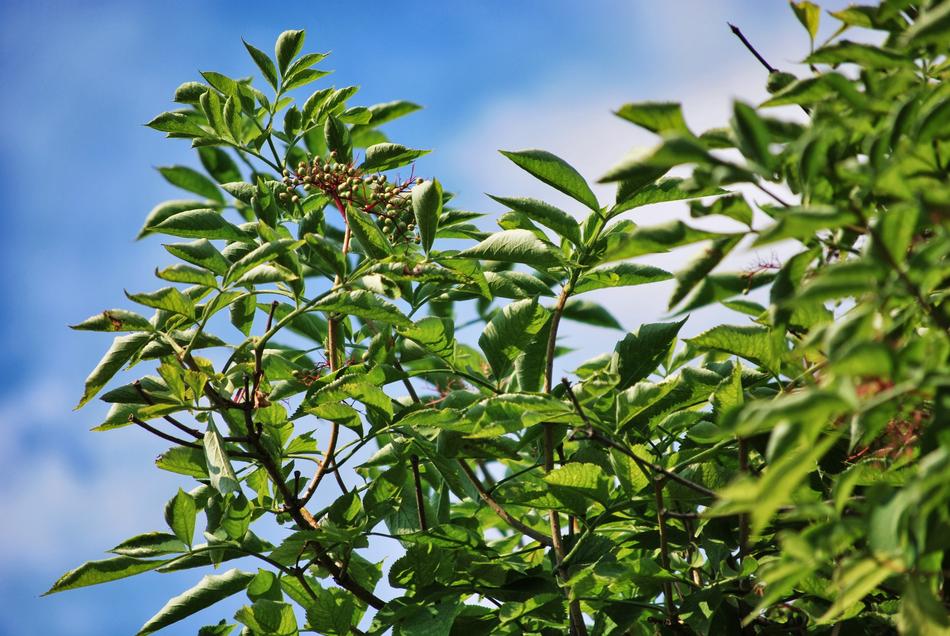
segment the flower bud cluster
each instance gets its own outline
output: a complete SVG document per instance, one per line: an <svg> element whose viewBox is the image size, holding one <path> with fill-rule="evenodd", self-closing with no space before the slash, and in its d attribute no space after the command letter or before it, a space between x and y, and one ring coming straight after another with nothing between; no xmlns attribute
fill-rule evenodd
<svg viewBox="0 0 950 636"><path fill-rule="evenodd" d="M365 174L351 163L337 163L335 152L331 152L328 158L315 157L309 162L300 162L295 173L285 169L283 176L284 190L277 194L282 202L296 204L301 200L297 188L303 188L306 192L321 191L332 199L351 204L376 217L378 226L392 243L419 243L420 239L416 234L415 220L409 195L412 185L421 183L423 179L410 179L403 182L390 182L386 176L381 174Z"/></svg>

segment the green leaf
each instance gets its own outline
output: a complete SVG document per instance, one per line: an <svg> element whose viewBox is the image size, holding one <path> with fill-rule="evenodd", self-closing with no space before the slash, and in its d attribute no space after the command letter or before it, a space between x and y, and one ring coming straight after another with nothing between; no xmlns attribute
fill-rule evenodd
<svg viewBox="0 0 950 636"><path fill-rule="evenodd" d="M754 242L753 246L764 245L791 238L804 241L811 238L818 232L822 230L831 230L857 223L857 216L851 212L832 209L813 209L789 208L784 210L774 225L762 232Z"/></svg>
<svg viewBox="0 0 950 636"><path fill-rule="evenodd" d="M484 260L521 263L543 269L557 266L562 264L562 257L559 251L552 245L539 239L532 231L521 229L514 229L496 232L475 246L461 252L458 257L465 258L476 258Z"/></svg>
<svg viewBox="0 0 950 636"><path fill-rule="evenodd" d="M836 590L832 604L818 620L817 624L829 624L833 622L872 591L885 580L895 574L890 568L884 567L873 558L865 558L853 562L842 568L836 575L834 583Z"/></svg>
<svg viewBox="0 0 950 636"><path fill-rule="evenodd" d="M673 177L662 179L654 184L637 185L631 180L622 180L618 187L617 202L609 211L611 217L625 211L646 205L703 197L725 193L725 190L718 187L703 188L698 190L682 188L685 180Z"/></svg>
<svg viewBox="0 0 950 636"><path fill-rule="evenodd" d="M165 510L165 521L178 539L190 547L193 540L197 510L196 502L193 496L179 488L177 494L166 503Z"/></svg>
<svg viewBox="0 0 950 636"><path fill-rule="evenodd" d="M80 408L93 398L122 367L129 360L150 341L151 337L146 333L139 332L123 336L116 337L109 349L94 369L85 380L85 390L76 408Z"/></svg>
<svg viewBox="0 0 950 636"><path fill-rule="evenodd" d="M548 484L553 495L570 509L581 513L586 512L591 500L605 505L609 500L609 480L599 465L590 463L571 463L559 467L545 475L543 479Z"/></svg>
<svg viewBox="0 0 950 636"><path fill-rule="evenodd" d="M180 212L168 218L150 229L165 234L188 238L221 239L231 241L245 241L249 239L249 235L236 226L227 221L218 211L211 209L199 209Z"/></svg>
<svg viewBox="0 0 950 636"><path fill-rule="evenodd" d="M241 178L241 173L233 159L223 150L220 148L208 146L198 148L199 157L203 166L208 173L227 191L223 184L234 182L240 182Z"/></svg>
<svg viewBox="0 0 950 636"><path fill-rule="evenodd" d="M431 151L425 150L414 150L401 145L387 142L371 145L365 150L365 158L361 166L363 171L387 171L407 165Z"/></svg>
<svg viewBox="0 0 950 636"><path fill-rule="evenodd" d="M533 298L513 302L503 308L491 320L486 326L479 339L479 345L486 357L495 377L500 380L506 376L511 367L512 362L530 345L532 337L542 329L549 319L549 311L539 305L537 299Z"/></svg>
<svg viewBox="0 0 950 636"><path fill-rule="evenodd" d="M291 62L300 52L304 44L305 34L304 30L286 30L280 34L275 45L275 53L278 69L283 77Z"/></svg>
<svg viewBox="0 0 950 636"><path fill-rule="evenodd" d="M679 302L699 283L705 279L727 254L731 252L741 240L741 234L714 241L706 250L701 253L683 270L676 274L677 285L669 301L668 309L672 309Z"/></svg>
<svg viewBox="0 0 950 636"><path fill-rule="evenodd" d="M144 560L126 556L119 556L108 559L88 562L68 572L58 579L48 591L44 593L44 596L59 592L107 582L128 577L157 568L167 562L163 560Z"/></svg>
<svg viewBox="0 0 950 636"><path fill-rule="evenodd" d="M145 125L159 131L168 133L168 136L203 137L207 134L199 125L197 119L192 115L192 111L171 111L161 113Z"/></svg>
<svg viewBox="0 0 950 636"><path fill-rule="evenodd" d="M204 269L193 267L183 264L175 264L155 272L156 277L171 282L202 286L203 287L214 288L218 285L213 274Z"/></svg>
<svg viewBox="0 0 950 636"><path fill-rule="evenodd" d="M126 296L132 301L142 305L171 312L185 316L191 319L195 319L195 307L193 301L179 290L173 287L165 287L153 292L134 294L126 292Z"/></svg>
<svg viewBox="0 0 950 636"><path fill-rule="evenodd" d="M690 345L702 350L718 350L742 357L754 363L763 365L774 373L778 373L782 351L775 338L768 328L757 326L743 326L719 325L687 340Z"/></svg>
<svg viewBox="0 0 950 636"><path fill-rule="evenodd" d="M328 150L337 154L335 155L337 163L347 164L352 161L352 145L349 131L346 125L336 117L329 115L326 120L324 128L325 139Z"/></svg>
<svg viewBox="0 0 950 636"><path fill-rule="evenodd" d="M429 253L436 236L440 217L442 213L443 193L441 185L437 180L428 180L413 188L411 195L413 210L420 236L422 246L425 252Z"/></svg>
<svg viewBox="0 0 950 636"><path fill-rule="evenodd" d="M923 636L946 636L950 631L950 616L923 580L911 575L905 586L904 593L901 600L901 609L898 618L898 624L902 633Z"/></svg>
<svg viewBox="0 0 950 636"><path fill-rule="evenodd" d="M204 436L203 445L207 469L212 486L223 495L236 491L240 493L240 485L225 449L225 442L213 422L209 421L207 430Z"/></svg>
<svg viewBox="0 0 950 636"><path fill-rule="evenodd" d="M721 215L735 220L751 227L754 213L742 194L730 194L713 200L708 206L696 201L690 203L690 215L694 218L704 217L710 215Z"/></svg>
<svg viewBox="0 0 950 636"><path fill-rule="evenodd" d="M273 62L266 53L258 49L242 39L242 41L248 52L262 73L266 81L276 90L279 82L277 70Z"/></svg>
<svg viewBox="0 0 950 636"><path fill-rule="evenodd" d="M151 532L127 539L109 551L123 556L143 558L182 553L189 549L188 545L174 535L160 532Z"/></svg>
<svg viewBox="0 0 950 636"><path fill-rule="evenodd" d="M489 195L491 198L510 209L525 215L532 220L552 230L562 237L579 246L581 245L580 227L574 217L554 206L539 200L528 198L508 198Z"/></svg>
<svg viewBox="0 0 950 636"><path fill-rule="evenodd" d="M690 135L692 134L685 122L680 104L672 102L638 102L623 105L615 114L620 117L652 132L662 135L670 132Z"/></svg>
<svg viewBox="0 0 950 636"><path fill-rule="evenodd" d="M558 157L546 151L531 149L520 151L499 151L505 156L511 160L517 165L545 183L570 196L595 211L599 211L599 206L596 198L586 181L574 168Z"/></svg>
<svg viewBox="0 0 950 636"><path fill-rule="evenodd" d="M137 636L143 636L154 633L220 601L244 589L255 576L252 574L232 569L222 574L204 576L198 584L181 594L173 598L140 629Z"/></svg>
<svg viewBox="0 0 950 636"><path fill-rule="evenodd" d="M608 310L596 303L580 299L572 298L565 304L562 316L567 319L600 327L616 329L622 330L623 328L617 320L612 316Z"/></svg>
<svg viewBox="0 0 950 636"><path fill-rule="evenodd" d="M383 259L390 255L393 250L392 245L374 221L367 213L355 206L347 206L347 217L350 223L350 229L365 254L376 259ZM343 263L338 263L335 257L330 264L345 265L345 258ZM319 245L312 238L310 244Z"/></svg>
<svg viewBox="0 0 950 636"><path fill-rule="evenodd" d="M684 164L694 164L703 165L721 163L713 157L699 141L691 137L680 136L666 138L659 146L647 151L635 150L601 177L597 182L606 183L634 179L639 181L646 175L654 174L658 177L674 167Z"/></svg>
<svg viewBox="0 0 950 636"><path fill-rule="evenodd" d="M158 170L169 183L178 187L224 204L224 199L216 184L200 173L190 168L183 166L171 166L167 167L159 167Z"/></svg>
<svg viewBox="0 0 950 636"><path fill-rule="evenodd" d="M687 225L681 221L676 220L664 224L648 227L638 227L628 221L620 221L606 230L598 243L600 263L627 259L647 254L664 253L674 248L704 240L721 238L730 236L697 229Z"/></svg>
<svg viewBox="0 0 950 636"><path fill-rule="evenodd" d="M743 155L757 164L767 171L771 171L774 160L769 148L770 140L770 134L765 124L752 107L737 101L734 105L732 127L737 139L739 148Z"/></svg>
<svg viewBox="0 0 950 636"><path fill-rule="evenodd" d="M143 331L152 329L150 322L145 318L137 313L121 309L110 309L95 315L75 325L70 325L70 329L79 330L107 332L128 331Z"/></svg>
<svg viewBox="0 0 950 636"><path fill-rule="evenodd" d="M575 294L579 294L597 289L639 285L671 279L673 275L661 269L647 265L623 262L610 264L594 268L582 274L573 290Z"/></svg>
<svg viewBox="0 0 950 636"><path fill-rule="evenodd" d="M249 336L253 325L253 320L257 311L256 296L252 294L248 294L232 302L229 307L229 316L231 324L241 331L245 336Z"/></svg>
<svg viewBox="0 0 950 636"><path fill-rule="evenodd" d="M342 290L331 293L313 306L314 309L325 312L336 312L357 317L366 320L379 321L399 327L412 325L411 321L394 305L381 299L371 292L357 289L352 291Z"/></svg>
<svg viewBox="0 0 950 636"><path fill-rule="evenodd" d="M136 238L136 241L152 233L151 228L168 218L180 212L190 210L203 209L208 207L208 203L203 201L183 200L170 200L162 203L156 206L149 212L143 225Z"/></svg>
<svg viewBox="0 0 950 636"><path fill-rule="evenodd" d="M229 261L206 239L202 238L188 243L163 244L163 247L173 255L181 259L209 270L218 275L226 275L230 265Z"/></svg>
<svg viewBox="0 0 950 636"><path fill-rule="evenodd" d="M208 471L203 449L175 446L161 454L155 461L156 466L161 469L178 474L194 477L198 479L208 479Z"/></svg>
<svg viewBox="0 0 950 636"><path fill-rule="evenodd" d="M798 2L790 2L791 7L795 15L799 21L805 28L809 35L810 41L814 42L818 32L821 10L819 6L809 1L805 0Z"/></svg>
<svg viewBox="0 0 950 636"><path fill-rule="evenodd" d="M298 628L295 614L291 605L287 603L266 599L259 599L251 606L242 607L236 612L234 618L243 624L254 633L270 636L295 636L298 632Z"/></svg>
<svg viewBox="0 0 950 636"><path fill-rule="evenodd" d="M244 255L231 266L224 280L226 285L239 278L258 265L278 258L288 252L295 250L304 244L303 240L297 241L290 239L280 239L275 241L266 242Z"/></svg>
<svg viewBox="0 0 950 636"><path fill-rule="evenodd" d="M345 636L350 633L350 629L358 615L354 597L344 590L336 588L321 588L315 590L317 598L307 608L307 620L310 627L322 634Z"/></svg>
<svg viewBox="0 0 950 636"><path fill-rule="evenodd" d="M524 272L512 271L504 271L496 272L486 271L484 275L492 296L513 299L529 298L539 296L550 296L554 295L547 284L536 277Z"/></svg>
<svg viewBox="0 0 950 636"><path fill-rule="evenodd" d="M685 318L678 322L642 324L636 332L630 333L617 343L615 350L617 355L616 370L619 377L618 390L622 390L648 377L667 356L681 328L687 322Z"/></svg>
<svg viewBox="0 0 950 636"><path fill-rule="evenodd" d="M821 47L809 56L805 61L811 64L821 63L835 65L846 63L854 63L866 68L872 68L876 67L890 69L903 67L912 69L916 63L908 56L895 51L847 40L840 41Z"/></svg>

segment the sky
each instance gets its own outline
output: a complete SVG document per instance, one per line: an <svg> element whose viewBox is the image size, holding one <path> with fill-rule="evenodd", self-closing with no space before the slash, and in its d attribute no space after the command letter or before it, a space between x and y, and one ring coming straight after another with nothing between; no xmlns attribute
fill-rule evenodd
<svg viewBox="0 0 950 636"><path fill-rule="evenodd" d="M416 174L438 177L459 207L492 214L501 209L484 194L540 197L579 213L578 205L537 182L498 154L497 149L543 148L563 157L592 181L634 147L651 145L652 137L610 114L624 102L654 99L681 101L694 131L727 123L734 98L754 103L764 99L765 72L728 31L726 21L737 23L777 68L795 70L808 48L807 36L783 0L566 1L544 0L461 2L283 2L268 9L250 1L66 2L7 0L0 3L0 73L5 91L0 103L0 167L5 191L0 209L0 269L4 274L0 309L0 636L44 633L71 636L133 633L170 597L193 585L203 573L148 574L115 583L39 598L59 575L137 533L163 529L163 503L187 482L151 466L164 444L138 430L90 433L106 410L101 402L73 412L85 377L109 345L109 335L74 332L65 327L110 307L130 307L121 292L155 289L153 269L171 262L157 240L133 241L146 214L156 203L183 195L162 180L155 166L198 163L186 141L167 140L142 124L169 108L175 87L208 69L239 77L256 72L240 38L268 51L281 30L306 28L306 51L333 51L322 67L335 70L322 85L361 85L352 106L407 98L426 108L385 128L394 142L434 151L418 163ZM662 318L671 285L659 284L597 295L627 329ZM623 333L567 324L562 343L581 350L562 363L563 368L611 348ZM239 598L166 630L170 634L193 634L200 625L231 617ZM667 204L639 209L632 218L643 225L687 216L683 205ZM719 310L693 314L682 333L691 336L725 318ZM645 261L675 272L689 257L680 251ZM740 270L772 255L745 251L729 263ZM610 188L594 188L604 204L611 200Z"/></svg>

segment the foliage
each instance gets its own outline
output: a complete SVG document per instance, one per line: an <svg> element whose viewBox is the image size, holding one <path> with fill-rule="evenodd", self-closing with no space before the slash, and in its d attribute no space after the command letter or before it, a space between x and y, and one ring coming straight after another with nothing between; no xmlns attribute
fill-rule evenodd
<svg viewBox="0 0 950 636"><path fill-rule="evenodd" d="M148 124L172 138L191 139L205 172L177 165L159 171L192 198L162 203L151 212L140 235L161 235L178 263L157 271L163 288L127 296L152 316L121 309L104 311L74 328L120 333L87 381L80 406L99 395L122 368L156 370L100 395L112 408L95 431L137 426L172 443L157 467L197 480L192 491L178 490L165 508L169 528L132 537L113 549L114 558L83 564L53 584L52 593L153 571L216 568L149 619L140 633L151 633L239 592L249 601L234 617L200 633L282 635L299 633L516 634L948 633L950 550L950 317L946 311L950 148L950 3L889 1L831 13L841 27L829 41L815 44L820 10L806 1L792 7L808 31L814 75L800 78L772 69L772 97L759 107L736 102L730 127L694 134L676 103L631 103L616 114L660 136L655 149L626 158L601 179L618 184L616 201L601 206L585 179L564 160L540 149L503 153L519 167L577 202L570 211L527 197L495 197L509 209L491 234L473 223L479 215L456 209L438 180L394 177L425 152L391 143L378 127L419 107L407 102L350 107L357 87L321 88L299 103L290 94L322 77L321 54L303 53L303 31L282 33L273 56L245 44L270 91L210 71L175 92L182 109L163 113ZM590 290L636 286L673 278L677 283L669 310L678 315L715 303L736 312L735 320L680 342L685 317L641 326L561 381L553 375L563 319L614 327L616 319L582 295ZM692 216L721 215L739 230L713 233L679 221L641 226L626 217L644 204L689 199ZM745 237L797 246L785 262L742 273L716 270ZM677 273L629 260L701 241L709 246ZM383 586L383 567L362 555L382 535L399 540ZM883 43L873 46L840 38L857 27L878 32ZM254 533L269 518L283 531L273 544ZM769 109L784 105L803 110L778 120ZM247 572L225 563L240 558L263 568ZM478 338L456 337L463 326L480 326ZM665 176L680 165L691 168L686 178ZM313 507L317 490L329 505Z"/></svg>

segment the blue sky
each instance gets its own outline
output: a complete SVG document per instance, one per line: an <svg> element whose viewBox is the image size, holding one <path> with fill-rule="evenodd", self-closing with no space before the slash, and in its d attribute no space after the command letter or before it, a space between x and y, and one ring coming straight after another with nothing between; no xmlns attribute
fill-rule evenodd
<svg viewBox="0 0 950 636"><path fill-rule="evenodd" d="M667 99L683 101L688 122L699 130L726 122L733 98L761 100L765 74L729 33L725 21L738 22L777 67L792 69L807 51L807 38L783 1L747 0L653 2L526 0L519 2L283 2L268 11L252 2L7 2L0 3L0 72L5 92L0 104L0 165L4 186L0 248L4 285L0 308L0 475L0 635L133 633L166 599L195 583L201 574L153 575L41 599L37 598L58 575L136 533L163 528L162 505L184 482L150 467L162 445L133 430L98 435L87 431L105 411L98 403L73 413L85 376L108 345L108 337L72 332L65 326L109 307L124 306L122 291L155 289L151 271L168 258L157 241L132 241L147 211L159 201L182 196L162 181L153 166L195 162L185 142L166 140L141 124L170 105L174 87L208 69L240 77L255 71L240 42L242 37L266 51L284 28L307 28L307 51L334 51L322 66L336 70L324 83L362 85L354 106L407 98L427 108L389 127L391 138L409 146L435 149L419 163L417 173L437 176L465 208L488 212L499 210L484 194L539 196L570 206L501 158L495 150L542 147L561 155L593 180L632 147L651 143L650 138L609 114L626 100ZM627 328L661 317L670 288L661 286L600 297ZM623 334L569 327L564 341L593 355L610 347ZM167 633L185 634L233 613L234 604L171 629ZM640 210L637 222L665 221L684 212L668 205ZM697 333L718 315L697 313L683 331ZM674 270L687 257L674 253L649 262ZM748 266L761 256L746 252L734 266Z"/></svg>

